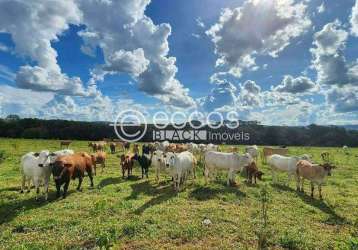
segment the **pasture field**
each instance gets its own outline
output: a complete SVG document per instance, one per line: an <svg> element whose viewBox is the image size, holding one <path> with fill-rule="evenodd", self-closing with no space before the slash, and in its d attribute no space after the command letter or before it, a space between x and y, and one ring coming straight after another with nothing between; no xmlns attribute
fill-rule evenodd
<svg viewBox="0 0 358 250"><path fill-rule="evenodd" d="M272 185L270 171L259 159L259 168L264 171L263 181L254 186L246 184L243 177L237 176L238 187L226 187L226 174L219 175L211 184L205 185L202 170L198 171L196 183L189 179L186 189L178 194L174 193L169 177L163 175L159 184L155 182L154 172L151 168L149 179L140 180L140 169L138 164L134 170L134 176L128 180L121 177L118 154L110 155L104 174L99 170L95 179L95 188L90 190L88 176L84 179L82 192L75 192L77 181L71 181L70 192L66 199L55 200L55 188L51 179L49 201L35 201L35 190L25 194L19 194L21 177L19 169L21 156L26 152L47 149L55 151L59 149L59 141L38 140L0 139L0 150L5 150L5 159L0 165L0 249L98 249L102 247L110 246L114 249L257 249L257 231L260 215L260 190L264 188L268 190L270 197L268 215L269 249L358 249L358 164L358 149L351 149L349 158L345 156L340 148L289 147L290 156L305 153L311 154L316 162L321 162L320 155L321 151L329 151L334 157L334 163L338 166L323 188L323 201L308 196L309 186L306 180L306 194L296 193L296 184L292 181L289 187L284 186L286 175L280 175L281 185ZM74 141L70 147L76 151L89 151L88 142ZM204 219L210 219L211 225L203 224ZM239 146L241 153L244 146Z"/></svg>

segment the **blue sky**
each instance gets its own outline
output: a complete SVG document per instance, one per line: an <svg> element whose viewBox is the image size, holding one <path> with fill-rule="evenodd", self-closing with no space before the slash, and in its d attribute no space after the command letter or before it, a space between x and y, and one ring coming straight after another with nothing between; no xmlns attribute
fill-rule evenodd
<svg viewBox="0 0 358 250"><path fill-rule="evenodd" d="M105 1L93 0L43 1L0 0L0 116L4 117L10 114L17 114L22 117L55 118L92 121L101 120L112 121L118 112L128 108L140 110L149 116L158 110L188 112L195 110L205 113L237 111L243 120L258 120L265 124L285 125L332 124L358 124L358 3L354 0L335 1L319 0L194 0L190 1L174 0L135 0Z"/></svg>

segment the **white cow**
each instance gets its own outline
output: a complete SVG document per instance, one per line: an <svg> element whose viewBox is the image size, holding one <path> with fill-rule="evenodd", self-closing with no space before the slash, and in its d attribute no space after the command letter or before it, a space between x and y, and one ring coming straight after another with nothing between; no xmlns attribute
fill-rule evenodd
<svg viewBox="0 0 358 250"><path fill-rule="evenodd" d="M166 149L170 144L168 141L165 141L161 142L155 142L155 144L156 150L165 151Z"/></svg>
<svg viewBox="0 0 358 250"><path fill-rule="evenodd" d="M200 150L199 145L198 145L194 143L189 143L188 146L188 151L189 151L194 154L200 154Z"/></svg>
<svg viewBox="0 0 358 250"><path fill-rule="evenodd" d="M286 172L288 175L287 185L289 184L292 177L296 175L296 171L297 167L296 168L297 163L301 160L310 160L310 158L308 155L296 156L284 156L276 154L275 154L268 157L267 160L268 165L271 167L273 182L277 182L277 172Z"/></svg>
<svg viewBox="0 0 358 250"><path fill-rule="evenodd" d="M217 145L211 144L211 143L207 145L206 144L206 149L204 150L209 151L219 151L219 146Z"/></svg>
<svg viewBox="0 0 358 250"><path fill-rule="evenodd" d="M240 155L236 153L226 153L210 151L207 151L204 156L205 171L204 169L205 178L206 184L210 173L216 170L227 170L228 174L227 185L233 184L235 181L235 174L239 171L253 162L253 160L250 154L246 153L244 155Z"/></svg>
<svg viewBox="0 0 358 250"><path fill-rule="evenodd" d="M176 191L180 191L182 186L184 185L189 174L193 172L195 168L196 162L196 160L194 156L191 152L186 151L178 154L172 153L166 153L166 166L168 169L168 171L173 178L173 183L175 192Z"/></svg>
<svg viewBox="0 0 358 250"><path fill-rule="evenodd" d="M156 176L156 181L159 182L159 180L160 172L165 171L166 171L164 156L164 152L159 150L157 150L153 152L152 160L152 164L151 164L155 170Z"/></svg>
<svg viewBox="0 0 358 250"><path fill-rule="evenodd" d="M250 154L255 160L256 164L257 162L257 161L259 154L259 150L257 146L255 145L251 146L246 146L245 148L245 152Z"/></svg>
<svg viewBox="0 0 358 250"><path fill-rule="evenodd" d="M21 157L21 162L22 178L21 193L25 192L24 191L26 182L28 182L28 192L30 192L30 185L32 181L36 189L36 199L37 201L40 190L39 188L42 181L44 182L45 195L45 199L47 200L48 194L48 187L51 174L51 167L47 164L49 157L50 151L44 150L39 153L30 152Z"/></svg>
<svg viewBox="0 0 358 250"><path fill-rule="evenodd" d="M42 182L44 183L45 198L47 201L48 195L48 188L52 170L52 165L59 156L70 155L75 152L72 150L66 149L50 153L46 150L44 150L39 153L35 153L31 152L24 155L21 159L22 171L22 176L23 174L22 180L21 193L23 193L25 188L26 180L28 183L28 193L30 190L30 182L32 181L36 189L36 199L38 199L39 189Z"/></svg>
<svg viewBox="0 0 358 250"><path fill-rule="evenodd" d="M62 150L56 151L52 153L50 153L48 161L46 163L50 165L52 168L52 164L56 161L57 158L61 156L70 155L74 154L74 151L70 149L66 149Z"/></svg>

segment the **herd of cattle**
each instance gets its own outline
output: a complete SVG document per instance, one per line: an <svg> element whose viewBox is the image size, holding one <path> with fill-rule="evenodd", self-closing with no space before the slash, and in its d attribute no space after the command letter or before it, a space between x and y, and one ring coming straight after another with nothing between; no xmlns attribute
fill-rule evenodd
<svg viewBox="0 0 358 250"><path fill-rule="evenodd" d="M79 179L77 190L80 191L85 172L90 180L91 187L93 187L93 175L96 175L97 164L101 164L102 173L106 165L107 153L107 146L112 154L116 153L116 150L124 153L119 156L123 178L131 176L136 161L140 165L142 172L142 178L148 178L149 167L154 167L157 183L162 172L172 178L174 191L181 191L189 177L196 178L196 170L198 161L202 162L204 169L205 184L219 171L227 171L227 185L235 185L236 173L241 172L245 173L249 184L262 179L263 172L258 169L257 162L260 155L271 169L273 182L277 182L277 172L284 172L288 174L287 184L293 176L297 180L297 190L303 192L303 184L305 179L311 182L311 194L313 198L314 184L318 185L320 199L322 198L321 189L322 184L327 176L331 175L331 169L335 167L329 163L329 152L323 152L321 156L325 164L313 164L311 155L288 156L288 148L280 148L266 147L260 152L257 146L246 146L244 153L239 153L237 147L229 148L230 152L220 152L219 146L212 144L197 144L193 143L183 144L174 144L167 141L145 144L140 148L139 144L134 144L131 150L131 144L124 142L90 142L88 146L92 149L92 153L82 152L75 153L72 149L65 149L50 153L47 149L38 153L30 152L21 157L22 177L21 193L23 193L27 182L27 191L30 191L31 181L36 189L36 199L39 199L40 185L44 186L45 197L47 201L49 184L52 174L57 192L57 197L61 196L61 189L63 185L63 198L66 197L69 185L71 179Z"/></svg>

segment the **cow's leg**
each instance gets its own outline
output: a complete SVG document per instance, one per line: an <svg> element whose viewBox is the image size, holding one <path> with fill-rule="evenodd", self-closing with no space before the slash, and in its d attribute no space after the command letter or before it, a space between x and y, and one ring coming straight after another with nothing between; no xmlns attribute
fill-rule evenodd
<svg viewBox="0 0 358 250"><path fill-rule="evenodd" d="M149 175L149 167L146 167L145 170L147 180L149 178L148 173Z"/></svg>
<svg viewBox="0 0 358 250"><path fill-rule="evenodd" d="M56 184L56 192L57 190L56 197L59 198L60 196L60 192L61 186L58 182L54 183Z"/></svg>
<svg viewBox="0 0 358 250"><path fill-rule="evenodd" d="M160 171L159 167L156 167L156 182L159 183L159 177Z"/></svg>
<svg viewBox="0 0 358 250"><path fill-rule="evenodd" d="M96 177L96 164L95 162L93 166L94 174Z"/></svg>
<svg viewBox="0 0 358 250"><path fill-rule="evenodd" d="M63 199L65 199L67 195L68 187L69 187L70 179L69 179L67 180L66 181L64 187Z"/></svg>
<svg viewBox="0 0 358 250"><path fill-rule="evenodd" d="M24 193L25 186L26 182L26 177L24 174L22 177L21 191L19 192Z"/></svg>
<svg viewBox="0 0 358 250"><path fill-rule="evenodd" d="M299 193L300 189L300 176L297 175L296 178L296 189Z"/></svg>
<svg viewBox="0 0 358 250"><path fill-rule="evenodd" d="M209 172L208 168L206 168L208 167L204 168L205 183L207 185L208 184Z"/></svg>
<svg viewBox="0 0 358 250"><path fill-rule="evenodd" d="M81 188L82 183L83 179L82 175L81 174L79 177L78 187L77 185L77 191L82 191Z"/></svg>
<svg viewBox="0 0 358 250"><path fill-rule="evenodd" d="M39 179L35 178L34 180L33 178L33 182L35 187L36 193L36 198L34 199L38 200L39 198L40 189L39 185L40 187L40 183Z"/></svg>
<svg viewBox="0 0 358 250"><path fill-rule="evenodd" d="M27 181L27 193L30 193L31 187L31 179L30 177Z"/></svg>
<svg viewBox="0 0 358 250"><path fill-rule="evenodd" d="M46 202L48 199L49 183L49 179L46 178L44 182L44 185L45 197Z"/></svg>
<svg viewBox="0 0 358 250"><path fill-rule="evenodd" d="M231 185L232 181L232 170L230 169L228 173L227 184L229 187Z"/></svg>
<svg viewBox="0 0 358 250"><path fill-rule="evenodd" d="M301 192L304 193L304 178L301 178Z"/></svg>
<svg viewBox="0 0 358 250"><path fill-rule="evenodd" d="M318 186L319 194L319 198L322 199L322 184L319 184Z"/></svg>
<svg viewBox="0 0 358 250"><path fill-rule="evenodd" d="M122 178L124 178L125 174L125 170L122 166ZM129 168L128 170L128 176L129 174Z"/></svg>
<svg viewBox="0 0 358 250"><path fill-rule="evenodd" d="M311 183L311 196L313 199L314 195L314 185L312 181Z"/></svg>
<svg viewBox="0 0 358 250"><path fill-rule="evenodd" d="M90 187L93 188L94 187L93 178L92 171L87 171L89 179L90 179Z"/></svg>
<svg viewBox="0 0 358 250"><path fill-rule="evenodd" d="M288 177L287 181L286 186L289 187L292 177L292 174L290 173L288 173Z"/></svg>
<svg viewBox="0 0 358 250"><path fill-rule="evenodd" d="M141 167L142 176L142 180L144 177L144 167Z"/></svg>

